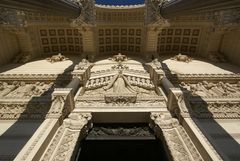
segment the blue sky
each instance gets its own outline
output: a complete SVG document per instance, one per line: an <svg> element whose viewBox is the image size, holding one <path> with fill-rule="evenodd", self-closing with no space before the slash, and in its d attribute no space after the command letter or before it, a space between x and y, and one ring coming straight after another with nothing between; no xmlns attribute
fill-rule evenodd
<svg viewBox="0 0 240 161"><path fill-rule="evenodd" d="M144 2L144 0L96 0L96 4L112 5L130 5L139 4L143 4Z"/></svg>

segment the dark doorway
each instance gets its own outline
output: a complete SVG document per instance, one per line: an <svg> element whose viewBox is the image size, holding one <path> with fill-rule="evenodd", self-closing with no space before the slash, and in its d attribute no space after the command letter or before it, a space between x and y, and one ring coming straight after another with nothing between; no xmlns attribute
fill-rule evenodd
<svg viewBox="0 0 240 161"><path fill-rule="evenodd" d="M81 141L80 147L77 159L77 161L128 161L168 161L163 145L161 141L155 138L154 134L147 124L94 124L93 128L88 135L85 140Z"/></svg>
<svg viewBox="0 0 240 161"><path fill-rule="evenodd" d="M80 154L78 160L79 161L95 161L99 160L108 161L162 161L168 161L164 150L162 145L160 141L156 140L86 140L82 142Z"/></svg>

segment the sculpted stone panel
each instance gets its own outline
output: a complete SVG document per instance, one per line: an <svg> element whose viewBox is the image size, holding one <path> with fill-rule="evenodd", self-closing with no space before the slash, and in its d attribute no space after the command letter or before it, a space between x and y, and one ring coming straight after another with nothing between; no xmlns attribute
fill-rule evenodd
<svg viewBox="0 0 240 161"><path fill-rule="evenodd" d="M88 131L91 126L91 119L92 117L90 113L71 113L67 119L65 119L63 124L58 130L54 136L52 140L41 159L43 161L61 161L70 160L74 153L75 149L78 145L79 140L83 139L86 135Z"/></svg>
<svg viewBox="0 0 240 161"><path fill-rule="evenodd" d="M30 103L15 103L11 102L13 103L0 103L0 120L8 120L27 119L44 119L46 114L48 111L50 107L51 102L37 102L29 104Z"/></svg>
<svg viewBox="0 0 240 161"><path fill-rule="evenodd" d="M192 161L196 160L203 161L202 157L201 156L190 138L183 127L179 124L177 119L173 118L170 114L171 113L162 112L164 113L151 113L151 118L154 124L152 126L157 136L158 137L162 139L168 148L168 152L173 161Z"/></svg>
<svg viewBox="0 0 240 161"><path fill-rule="evenodd" d="M153 136L152 131L149 127L150 126L124 126L118 125L120 126L114 126L108 125L110 126L99 125L101 126L96 125L95 127L95 124L90 132L89 131L88 137L108 136L117 136L117 137L121 136L132 137L130 136L136 137L138 136L149 137Z"/></svg>
<svg viewBox="0 0 240 161"><path fill-rule="evenodd" d="M34 96L40 96L49 94L52 86L53 86L53 83L49 83L49 84L42 82L37 82L34 84L26 84L25 82L21 81L22 82L15 81L11 83L4 82L0 82L0 98L30 98Z"/></svg>
<svg viewBox="0 0 240 161"><path fill-rule="evenodd" d="M203 81L196 84L187 84L183 82L182 82L180 86L187 90L191 92L193 96L208 97L208 98L215 97L239 97L240 95L240 81L235 84L226 83L222 82L215 83L204 81Z"/></svg>
<svg viewBox="0 0 240 161"><path fill-rule="evenodd" d="M240 117L240 102L238 101L236 102L232 101L230 102L210 102L206 103L200 102L192 102L191 104L191 108L193 112L193 116L197 118L205 118L224 119L239 119Z"/></svg>

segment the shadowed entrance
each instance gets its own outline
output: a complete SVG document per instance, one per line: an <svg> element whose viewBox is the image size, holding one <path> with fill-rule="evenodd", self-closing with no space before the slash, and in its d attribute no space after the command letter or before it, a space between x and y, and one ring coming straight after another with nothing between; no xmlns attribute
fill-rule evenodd
<svg viewBox="0 0 240 161"><path fill-rule="evenodd" d="M97 160L112 161L136 160L141 161L153 161L157 160L164 161L168 161L162 142L160 140L156 139L148 125L142 124L135 125L127 124L119 124L115 125L109 124L102 124L98 125L95 125L85 140L81 142L81 144L78 155L77 161L95 161Z"/></svg>

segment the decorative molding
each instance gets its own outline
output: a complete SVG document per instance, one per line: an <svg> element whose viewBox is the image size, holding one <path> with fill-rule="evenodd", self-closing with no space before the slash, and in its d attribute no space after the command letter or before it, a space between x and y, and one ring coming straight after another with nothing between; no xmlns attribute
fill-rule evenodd
<svg viewBox="0 0 240 161"><path fill-rule="evenodd" d="M51 107L48 112L46 116L46 118L54 119L55 117L56 119L60 118L64 119L74 108L74 102L72 94L72 88L64 88L62 89L56 88L53 93L52 96L52 102Z"/></svg>
<svg viewBox="0 0 240 161"><path fill-rule="evenodd" d="M172 82L176 84L179 83L183 82L188 83L197 83L197 82L205 80L205 81L218 82L220 81L225 82L230 82L228 83L240 81L240 74L178 74L170 73L169 71L165 71L167 78L169 78Z"/></svg>
<svg viewBox="0 0 240 161"><path fill-rule="evenodd" d="M214 83L207 81L201 81L195 84L187 84L183 82L180 85L182 88L189 91L192 97L211 98L216 98L214 99L221 98L239 98L240 96L240 81L239 81L236 83L232 84L225 82L219 81L221 82Z"/></svg>
<svg viewBox="0 0 240 161"><path fill-rule="evenodd" d="M64 127L62 126L60 126L53 138L51 142L43 155L41 159L41 161L50 161L51 158L54 151L57 147L58 144L60 140L63 136L64 132Z"/></svg>
<svg viewBox="0 0 240 161"><path fill-rule="evenodd" d="M44 102L40 101L39 103L38 101L34 103L13 103L15 102L9 103L0 103L0 120L11 120L28 119L33 119L35 120L44 119L46 114L50 108L51 102Z"/></svg>
<svg viewBox="0 0 240 161"><path fill-rule="evenodd" d="M89 132L88 137L101 137L108 136L112 137L116 136L117 137L121 136L132 137L151 137L153 136L152 131L148 126L136 126L130 127L120 126L114 127L116 126L111 127L113 126L93 126L92 130Z"/></svg>
<svg viewBox="0 0 240 161"><path fill-rule="evenodd" d="M152 112L150 116L151 120L155 123L154 124L158 126L162 129L171 129L178 126L179 124L177 119L173 118L172 117L170 113L163 112L161 113L156 113Z"/></svg>
<svg viewBox="0 0 240 161"><path fill-rule="evenodd" d="M154 123L155 124L151 125L155 132L157 136L158 137L162 138L166 145L168 149L169 154L174 161L190 161L199 160L203 161L202 157L201 156L183 127L179 124L178 120L174 118L173 119L171 115L172 114L164 112L166 113L151 113L150 117L151 119Z"/></svg>
<svg viewBox="0 0 240 161"><path fill-rule="evenodd" d="M65 73L61 74L0 74L0 81L23 81L27 83L28 82L47 81L45 82L62 81L70 81L72 77L71 73Z"/></svg>
<svg viewBox="0 0 240 161"><path fill-rule="evenodd" d="M63 124L58 130L45 152L41 159L43 161L53 161L66 160L70 160L74 152L76 147L77 147L78 141L85 137L88 131L91 126L91 119L92 117L90 113L71 113L67 119L65 119Z"/></svg>
<svg viewBox="0 0 240 161"><path fill-rule="evenodd" d="M21 158L22 161L27 160L27 158L30 154L37 144L38 142L45 133L45 130L47 130L50 126L54 120L48 120L44 127L43 128L44 130L41 130L41 131L38 135L34 140L31 145L24 154Z"/></svg>
<svg viewBox="0 0 240 161"><path fill-rule="evenodd" d="M240 101L234 102L230 101L224 102L216 102L218 101L209 103L211 102L206 103L202 102L191 102L191 111L193 112L192 116L196 118L205 119L240 119Z"/></svg>

